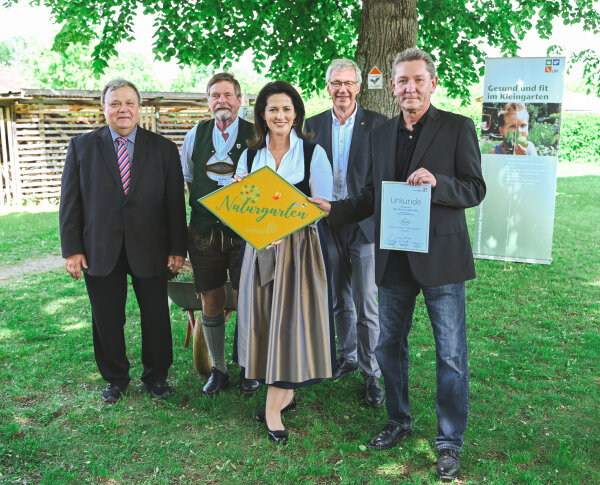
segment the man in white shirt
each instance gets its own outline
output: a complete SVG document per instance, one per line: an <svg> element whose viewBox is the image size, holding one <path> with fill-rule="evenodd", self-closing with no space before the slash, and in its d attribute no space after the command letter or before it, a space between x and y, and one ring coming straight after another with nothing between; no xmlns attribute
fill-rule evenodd
<svg viewBox="0 0 600 485"><path fill-rule="evenodd" d="M385 394L380 382L381 373L375 355L379 332L377 300L374 266L374 223L372 217L360 222L339 226L326 225L327 243L333 286L334 312L337 337L338 368L332 379L338 379L350 374L360 367L365 380L365 400L368 405L378 407L385 401ZM332 99L333 108L306 120L304 131L315 133L314 141L324 148L332 165L333 173L333 200L341 200L350 197L357 197L365 183L365 177L368 165L367 136L370 130L388 119L383 115L361 108L355 101L361 87L361 74L357 64L348 59L335 59L329 67L326 76L326 88Z"/></svg>
<svg viewBox="0 0 600 485"><path fill-rule="evenodd" d="M181 162L189 196L189 202L192 209L188 234L188 251L194 274L196 293L202 297L202 325L213 366L208 380L202 391L212 397L228 385L229 381L225 358L225 323L224 312L226 301L226 284L229 273L235 304L239 285L241 239L197 200L228 183L236 170L239 157L246 148L246 141L254 136L253 125L237 116L241 103L241 88L238 81L230 73L217 73L209 80L207 88L209 108L215 118L199 123L186 135L181 152ZM257 380L245 379L242 368L240 386L245 395L252 395L260 387Z"/></svg>

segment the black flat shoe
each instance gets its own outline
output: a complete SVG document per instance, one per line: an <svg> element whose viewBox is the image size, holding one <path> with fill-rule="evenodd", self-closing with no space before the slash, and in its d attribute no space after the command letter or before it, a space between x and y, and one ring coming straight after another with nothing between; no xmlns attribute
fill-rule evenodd
<svg viewBox="0 0 600 485"><path fill-rule="evenodd" d="M288 411L295 410L297 406L297 402L294 396L290 402L285 407L281 409L281 413L284 413ZM258 412L255 416L255 420L259 422L264 422L265 420L265 415L264 411L260 411L262 412Z"/></svg>
<svg viewBox="0 0 600 485"><path fill-rule="evenodd" d="M279 430L271 430L266 426L268 434L269 439L277 444L285 445L287 443L289 435L287 429Z"/></svg>

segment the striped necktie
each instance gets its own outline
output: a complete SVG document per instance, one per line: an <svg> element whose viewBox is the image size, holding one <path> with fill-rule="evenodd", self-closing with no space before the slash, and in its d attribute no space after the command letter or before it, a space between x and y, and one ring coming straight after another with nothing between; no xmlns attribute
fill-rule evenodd
<svg viewBox="0 0 600 485"><path fill-rule="evenodd" d="M118 165L125 195L127 195L129 189L130 177L130 163L129 154L126 146L127 138L117 137L118 148L117 153Z"/></svg>

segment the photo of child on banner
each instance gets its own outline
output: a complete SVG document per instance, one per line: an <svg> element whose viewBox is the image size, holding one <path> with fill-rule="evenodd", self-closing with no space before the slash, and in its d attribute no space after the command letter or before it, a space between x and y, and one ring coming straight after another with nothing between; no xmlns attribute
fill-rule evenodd
<svg viewBox="0 0 600 485"><path fill-rule="evenodd" d="M509 103L484 103L481 128L482 132L480 148L482 153L506 155L551 156L556 156L558 149L561 103L535 103L511 102Z"/></svg>

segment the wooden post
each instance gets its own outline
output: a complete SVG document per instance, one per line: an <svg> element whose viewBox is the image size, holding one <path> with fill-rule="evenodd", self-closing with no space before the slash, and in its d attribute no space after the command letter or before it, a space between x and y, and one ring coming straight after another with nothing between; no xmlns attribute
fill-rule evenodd
<svg viewBox="0 0 600 485"><path fill-rule="evenodd" d="M148 107L143 105L140 107L141 121L140 125L145 129L149 129L148 116Z"/></svg>
<svg viewBox="0 0 600 485"><path fill-rule="evenodd" d="M45 109L43 104L37 105L38 121L38 129L42 144L47 145L46 135ZM38 191L43 192L47 185L48 181L48 176L47 172L42 171L39 176L40 187L36 190ZM47 149L45 146L42 150L42 156L39 161L38 167L47 167L48 162L47 159ZM35 198L41 194L35 194L36 189L30 188L31 193L27 196ZM22 166L23 170L26 167Z"/></svg>
<svg viewBox="0 0 600 485"><path fill-rule="evenodd" d="M9 170L8 148L7 145L8 141L6 132L5 113L5 108L0 106L0 137L1 153L0 164L1 168L0 185L0 205L4 204L9 205L11 201L11 194Z"/></svg>
<svg viewBox="0 0 600 485"><path fill-rule="evenodd" d="M11 187L13 195L13 202L17 204L22 204L22 197L20 185L20 178L18 158L17 138L15 118L15 107L13 104L12 109L8 106L8 111L6 119L7 124L8 149L10 161L10 169Z"/></svg>

